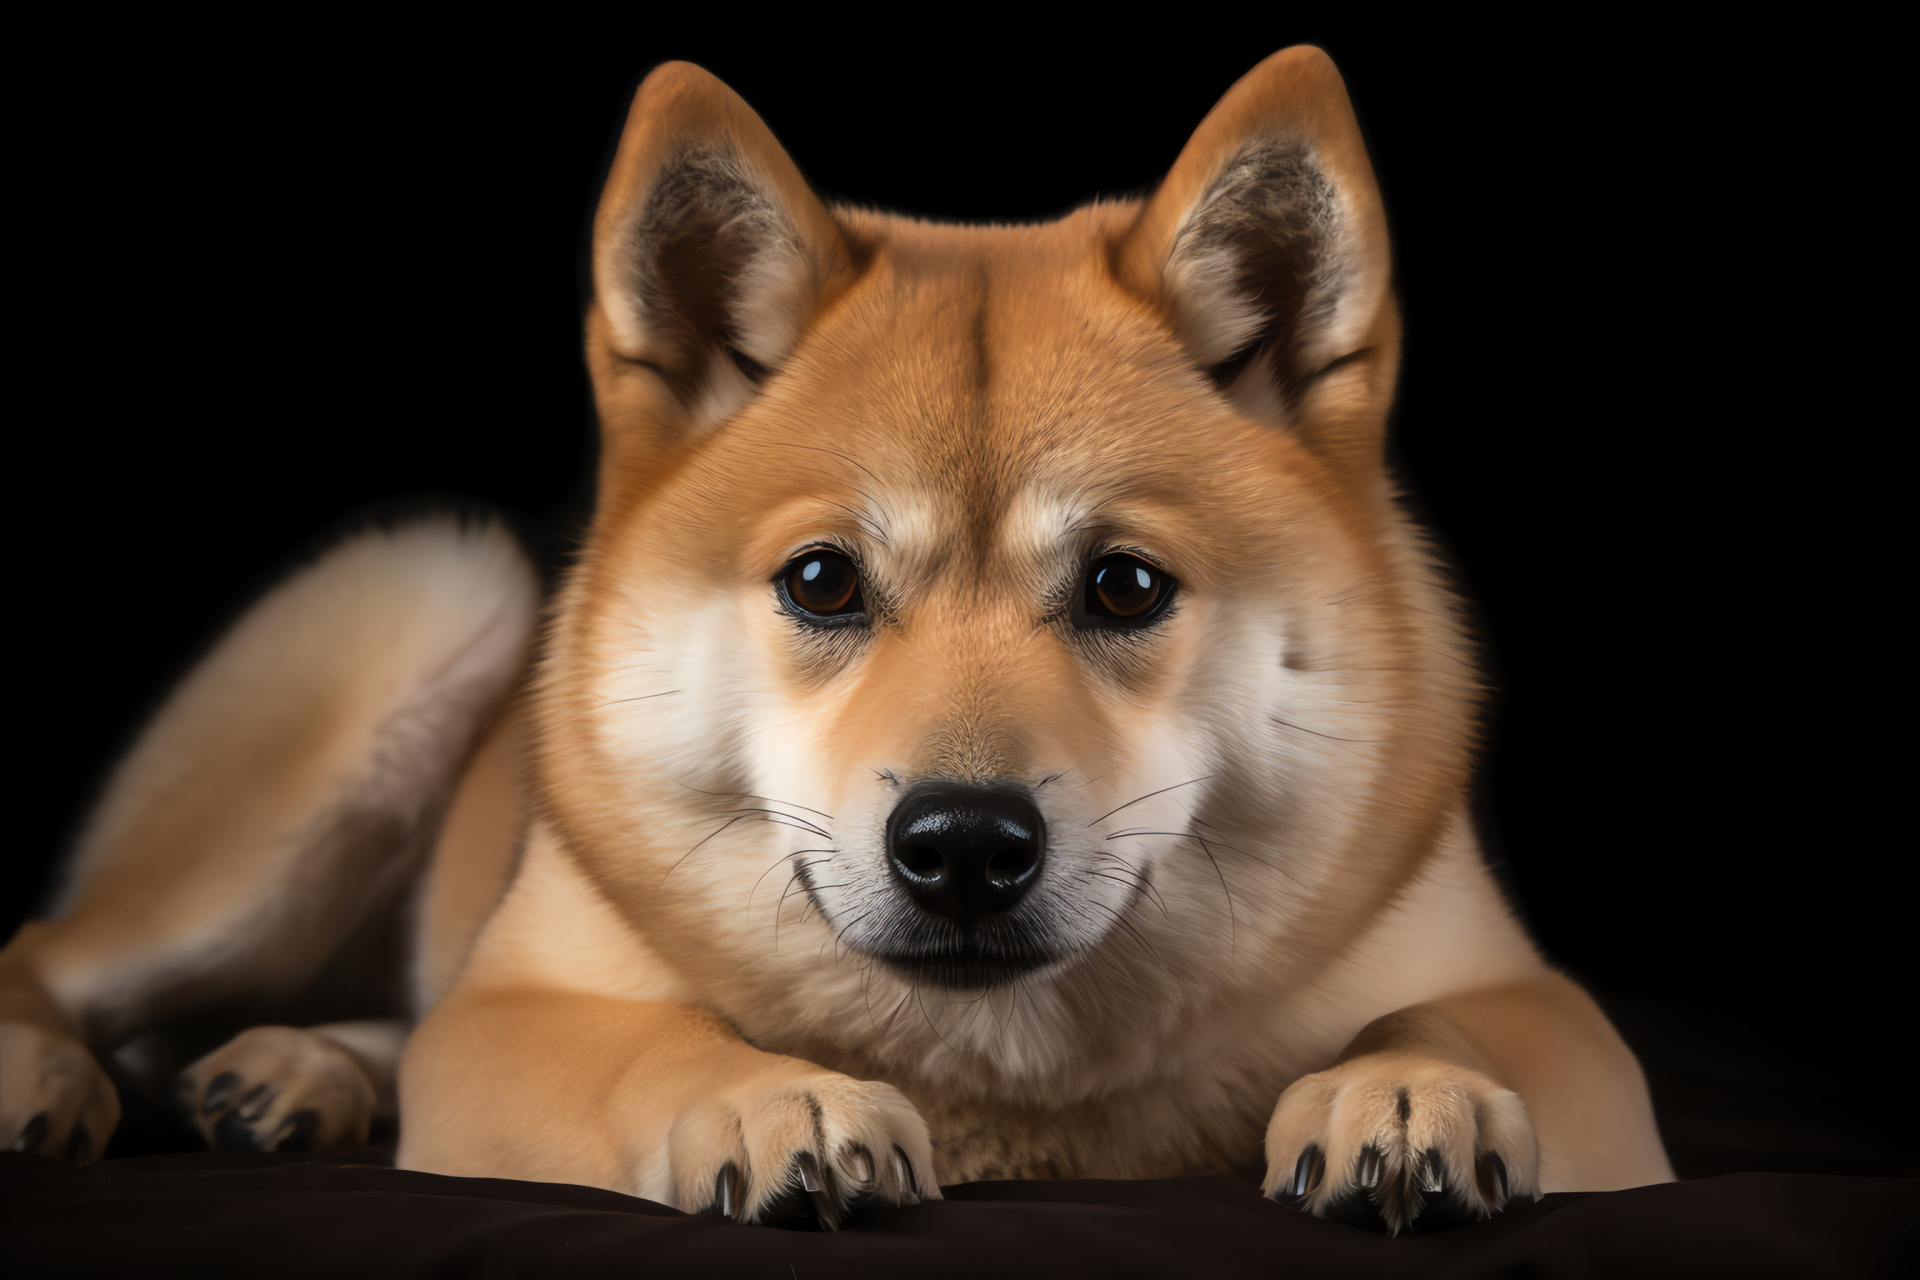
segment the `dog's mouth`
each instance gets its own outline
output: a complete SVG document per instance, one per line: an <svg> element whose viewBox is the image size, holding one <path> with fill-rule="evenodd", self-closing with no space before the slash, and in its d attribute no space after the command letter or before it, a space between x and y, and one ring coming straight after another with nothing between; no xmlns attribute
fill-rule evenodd
<svg viewBox="0 0 1920 1280"><path fill-rule="evenodd" d="M944 988L978 990L1005 985L1067 959L1075 948L1057 934L1037 911L1021 910L977 920L968 929L922 909L903 897L862 912L839 934L842 944L919 984ZM804 866L797 878L823 918L833 919Z"/></svg>
<svg viewBox="0 0 1920 1280"><path fill-rule="evenodd" d="M1010 984L1022 977L1057 963L1062 957L1055 949L1031 943L1020 947L992 946L972 946L867 952L870 956L917 984L950 989L981 990Z"/></svg>

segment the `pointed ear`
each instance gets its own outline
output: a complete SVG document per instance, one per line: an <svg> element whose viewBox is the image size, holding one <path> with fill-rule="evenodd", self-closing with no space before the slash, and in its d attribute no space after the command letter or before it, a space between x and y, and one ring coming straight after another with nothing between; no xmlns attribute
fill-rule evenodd
<svg viewBox="0 0 1920 1280"><path fill-rule="evenodd" d="M844 235L760 118L725 84L692 63L666 63L652 72L637 91L594 222L592 275L595 296L588 327L589 358L604 423L614 428L637 416L652 426L647 435L699 432L736 412L785 361L812 313L852 270L852 254Z"/></svg>
<svg viewBox="0 0 1920 1280"><path fill-rule="evenodd" d="M1117 249L1116 266L1123 284L1160 306L1193 359L1244 412L1301 434L1315 446L1360 462L1377 462L1398 359L1398 315L1390 292L1390 257L1380 196L1342 79L1324 52L1304 45L1273 54L1234 85L1206 117Z"/></svg>

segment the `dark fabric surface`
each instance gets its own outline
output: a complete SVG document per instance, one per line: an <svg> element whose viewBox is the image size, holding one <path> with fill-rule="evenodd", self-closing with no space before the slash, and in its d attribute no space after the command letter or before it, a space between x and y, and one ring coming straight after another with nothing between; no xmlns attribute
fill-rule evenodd
<svg viewBox="0 0 1920 1280"><path fill-rule="evenodd" d="M41 1158L0 1153L0 1275L498 1275L502 1274L739 1275L795 1280L827 1275L1004 1276L1473 1275L1920 1276L1920 1139L1904 1099L1912 1091L1885 1054L1862 1053L1844 1024L1651 1000L1613 999L1606 1007L1642 1060L1681 1183L1607 1194L1555 1195L1474 1226L1389 1239L1298 1214L1231 1176L1137 1182L994 1183L949 1188L947 1201L869 1214L834 1236L737 1227L595 1188L437 1177L387 1168L391 1147L319 1156L190 1151L192 1142L162 1110L133 1096L108 1158L82 1170Z"/></svg>
<svg viewBox="0 0 1920 1280"><path fill-rule="evenodd" d="M373 1164L383 1151L319 1157L224 1153L119 1160L79 1170L41 1157L0 1156L0 1263L9 1274L216 1275L618 1274L781 1277L866 1276L1273 1276L1912 1275L1920 1264L1920 1180L1746 1173L1610 1194L1552 1195L1474 1227L1389 1239L1302 1215L1229 1176L1134 1182L987 1183L952 1188L947 1201L867 1214L852 1230L822 1234L739 1227L596 1189L407 1173Z"/></svg>

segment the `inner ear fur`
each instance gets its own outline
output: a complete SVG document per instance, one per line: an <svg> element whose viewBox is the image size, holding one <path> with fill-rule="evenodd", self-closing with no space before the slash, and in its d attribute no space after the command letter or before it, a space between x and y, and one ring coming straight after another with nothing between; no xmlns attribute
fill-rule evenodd
<svg viewBox="0 0 1920 1280"><path fill-rule="evenodd" d="M761 119L725 84L692 63L668 63L651 72L637 91L595 218L593 241L594 302L589 317L589 348L604 421L614 426L631 417L676 418L679 430L706 428L737 411L785 361L812 313L851 271L853 256L845 236ZM658 380L671 403L659 404L634 377L641 370Z"/></svg>
<svg viewBox="0 0 1920 1280"><path fill-rule="evenodd" d="M1377 458L1398 357L1398 315L1390 291L1390 254L1379 191L1343 81L1324 51L1302 45L1273 54L1236 83L1205 118L1116 250L1115 265L1123 284L1160 307L1193 360L1243 411L1311 438L1332 451Z"/></svg>

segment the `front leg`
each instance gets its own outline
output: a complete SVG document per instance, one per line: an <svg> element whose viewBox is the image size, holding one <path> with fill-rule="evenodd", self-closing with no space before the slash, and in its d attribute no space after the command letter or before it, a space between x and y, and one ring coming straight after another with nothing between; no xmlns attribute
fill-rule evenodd
<svg viewBox="0 0 1920 1280"><path fill-rule="evenodd" d="M1268 1129L1266 1193L1320 1215L1396 1233L1416 1224L1438 1226L1486 1216L1516 1197L1535 1198L1544 1191L1613 1189L1672 1180L1638 1062L1589 997L1564 977L1547 973L1531 981L1434 1001L1382 1017L1363 1029L1333 1068L1299 1079L1283 1093Z"/></svg>
<svg viewBox="0 0 1920 1280"><path fill-rule="evenodd" d="M48 933L44 924L27 923L0 955L0 1149L56 1156L83 1163L101 1154L120 1119L121 1107L115 1087L80 1038L67 1015L47 993L33 963L34 952Z"/></svg>
<svg viewBox="0 0 1920 1280"><path fill-rule="evenodd" d="M484 929L454 987L410 1037L400 1071L401 1167L456 1175L503 1177L600 1186L692 1211L715 1210L739 1221L836 1225L851 1206L866 1198L894 1204L939 1196L926 1124L893 1086L853 1079L803 1061L754 1049L722 1018L695 1007L691 991L572 860L546 825L536 822L514 885Z"/></svg>
<svg viewBox="0 0 1920 1280"><path fill-rule="evenodd" d="M456 992L417 1030L403 1066L401 1167L452 1174L567 1182L607 1187L693 1212L716 1212L743 1222L836 1227L852 1206L869 1199L896 1205L939 1195L926 1126L907 1099L890 1085L855 1080L799 1060L755 1050L717 1016L687 1006L550 990Z"/></svg>

